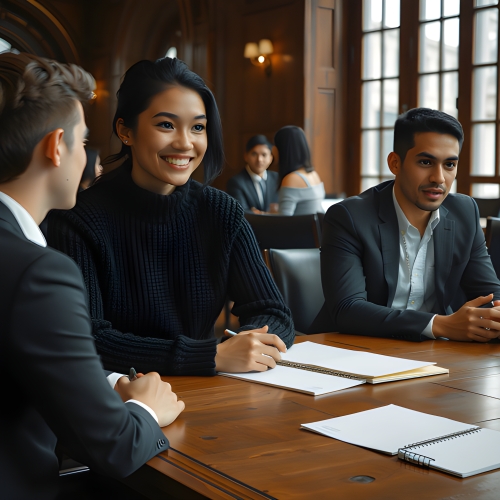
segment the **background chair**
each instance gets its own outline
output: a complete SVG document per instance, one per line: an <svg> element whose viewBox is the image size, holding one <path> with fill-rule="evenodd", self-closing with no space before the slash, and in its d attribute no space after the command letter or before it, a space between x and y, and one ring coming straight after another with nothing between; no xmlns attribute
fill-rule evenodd
<svg viewBox="0 0 500 500"><path fill-rule="evenodd" d="M321 283L320 262L320 249L313 249L270 249L264 251L264 258L283 297L285 302L291 311L296 330L303 333L307 333L310 326L324 303L324 297Z"/></svg>
<svg viewBox="0 0 500 500"><path fill-rule="evenodd" d="M487 199L483 198L474 198L478 206L480 218L485 218L490 216L494 217L498 217L500 214L500 198Z"/></svg>
<svg viewBox="0 0 500 500"><path fill-rule="evenodd" d="M493 266L498 277L500 277L500 218L496 217L487 217L486 236L486 242Z"/></svg>
<svg viewBox="0 0 500 500"><path fill-rule="evenodd" d="M294 216L266 215L247 213L245 215L253 230L260 248L262 250L271 248L276 249L293 249L318 248L320 243L320 229L317 214Z"/></svg>

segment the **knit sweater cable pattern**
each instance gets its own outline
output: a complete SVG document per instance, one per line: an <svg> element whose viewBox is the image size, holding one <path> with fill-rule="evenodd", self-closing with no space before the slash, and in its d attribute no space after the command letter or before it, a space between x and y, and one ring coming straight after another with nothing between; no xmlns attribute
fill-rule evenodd
<svg viewBox="0 0 500 500"><path fill-rule="evenodd" d="M227 297L235 302L232 312L240 319L240 331L269 326L269 332L278 335L288 347L294 342L294 328L291 316L263 261L252 231L239 204L225 193L190 180L167 196L158 195L140 188L132 180L129 169L121 167L118 172L109 174L94 186L79 194L76 207L70 211L55 211L49 216L48 243L73 258L81 269L87 290L96 346L106 369L127 373L131 366L142 372L157 371L163 375L214 375L217 341L214 336L214 325Z"/></svg>

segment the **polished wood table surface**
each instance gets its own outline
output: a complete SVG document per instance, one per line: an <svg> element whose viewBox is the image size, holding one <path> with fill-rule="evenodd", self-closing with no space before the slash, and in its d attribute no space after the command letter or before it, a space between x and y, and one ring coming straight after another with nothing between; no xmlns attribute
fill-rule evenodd
<svg viewBox="0 0 500 500"><path fill-rule="evenodd" d="M153 459L133 477L144 493L145 476L150 490L148 498L160 498L162 491L173 498L254 499L321 499L325 498L354 499L500 499L500 470L464 479L411 465L392 457L299 429L302 424L392 404L500 431L500 344L459 343L440 340L419 343L336 334L321 334L297 338L298 342L309 340L337 347L433 362L450 370L450 374L377 385L364 385L318 397L219 376L209 378L193 377L167 377L173 389L186 404L186 409L173 424L163 429L171 444L171 449ZM181 492L176 494L173 485L181 483Z"/></svg>

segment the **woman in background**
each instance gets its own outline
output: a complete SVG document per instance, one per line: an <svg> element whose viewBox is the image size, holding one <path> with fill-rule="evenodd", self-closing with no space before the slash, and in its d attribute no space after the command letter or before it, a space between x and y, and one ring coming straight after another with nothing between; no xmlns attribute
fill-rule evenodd
<svg viewBox="0 0 500 500"><path fill-rule="evenodd" d="M82 191L88 188L93 183L95 179L101 175L103 168L100 163L100 159L99 152L97 149L87 147L86 149L87 161L82 177L79 188L79 191Z"/></svg>
<svg viewBox="0 0 500 500"><path fill-rule="evenodd" d="M218 371L235 372L264 371L273 366L294 339L294 328L291 316L263 261L252 231L239 204L227 194L207 185L219 174L223 164L222 128L215 99L203 80L178 59L164 58L156 61L139 61L128 70L118 92L118 106L113 122L113 131L122 143L121 151L103 163L125 160L120 167L102 176L93 186L79 194L76 206L70 211L52 213L49 222L48 243L71 256L82 270L89 297L89 305L96 347L106 369L127 373L131 366L142 372L156 371L163 375L213 375ZM228 297L235 302L232 312L240 318L240 333L220 343L214 334L214 325ZM203 160L205 183L201 185L190 177Z"/></svg>
<svg viewBox="0 0 500 500"><path fill-rule="evenodd" d="M310 152L304 132L301 128L294 126L285 126L278 131L274 138L275 147L273 149L273 155L279 162L280 187L279 194L279 213L283 215L301 215L319 213L323 212L321 202L325 197L324 185L311 163Z"/></svg>

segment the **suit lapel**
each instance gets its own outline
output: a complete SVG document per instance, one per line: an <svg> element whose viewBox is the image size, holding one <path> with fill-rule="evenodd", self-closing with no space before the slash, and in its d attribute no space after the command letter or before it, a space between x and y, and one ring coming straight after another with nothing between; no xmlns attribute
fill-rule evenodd
<svg viewBox="0 0 500 500"><path fill-rule="evenodd" d="M452 261L454 243L455 227L455 221L447 219L448 211L445 206L440 206L440 221L433 232L435 265L435 291L437 300L439 305L443 305L445 285L450 272Z"/></svg>
<svg viewBox="0 0 500 500"><path fill-rule="evenodd" d="M253 181L248 173L245 168L244 172L246 173L245 179L247 188L247 192L251 201L251 206L262 210L260 201L256 191L256 189L253 183Z"/></svg>
<svg viewBox="0 0 500 500"><path fill-rule="evenodd" d="M381 221L379 224L379 229L381 248L384 270L384 275L388 288L387 306L390 307L394 299L398 279L399 261L399 238L398 223L393 201L392 196L392 183L379 192L379 217Z"/></svg>

